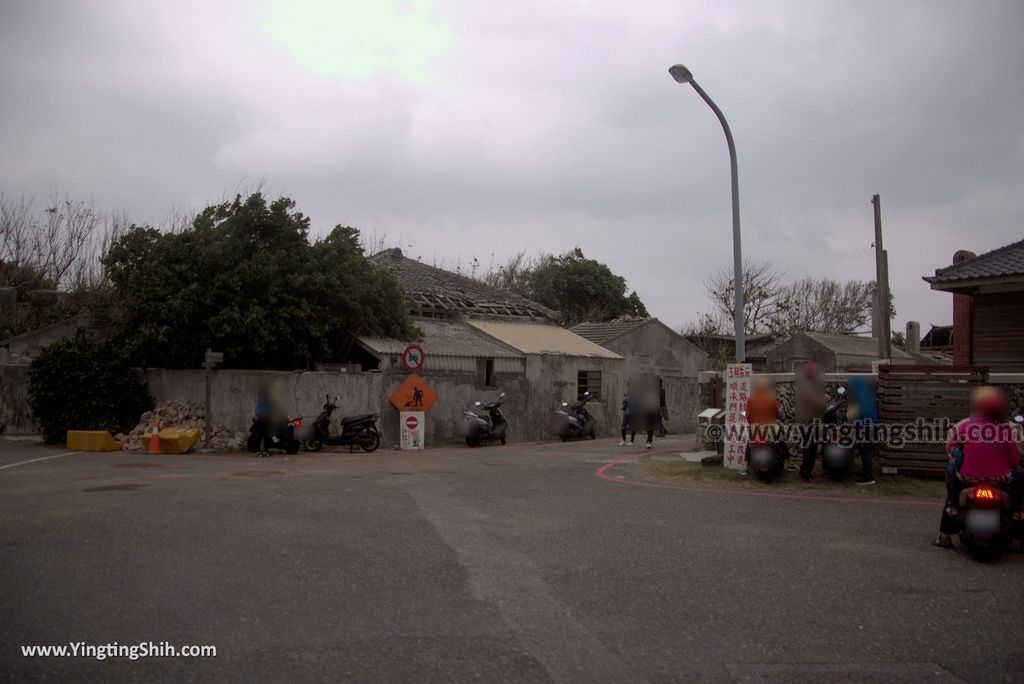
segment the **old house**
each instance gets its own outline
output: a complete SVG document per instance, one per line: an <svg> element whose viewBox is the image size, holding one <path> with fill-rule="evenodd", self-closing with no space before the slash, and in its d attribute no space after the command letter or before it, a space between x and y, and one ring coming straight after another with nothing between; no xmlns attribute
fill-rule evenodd
<svg viewBox="0 0 1024 684"><path fill-rule="evenodd" d="M558 313L518 295L493 288L479 281L407 258L396 248L369 257L373 263L394 273L404 287L416 325L423 334L419 343L427 356L423 376L441 398L427 416L428 441L456 441L463 413L475 400L490 401L501 392L506 392L504 412L509 419L511 440L549 439L552 413L562 401L574 401L589 390L593 399L591 410L597 417L599 430L610 435L618 425L618 399L624 387L623 357L558 325ZM399 357L407 343L389 338L362 336L348 358L366 370L378 370L386 375L385 387L397 386L404 376Z"/></svg>
<svg viewBox="0 0 1024 684"><path fill-rule="evenodd" d="M800 332L768 349L766 353L768 371L776 373L792 372L796 368L809 361L819 364L825 372L872 372L872 363L878 361L878 342L876 338L868 337L810 332ZM916 361L904 351L894 347L892 351L892 364L911 364Z"/></svg>
<svg viewBox="0 0 1024 684"><path fill-rule="evenodd" d="M679 432L691 432L696 426L696 416L700 409L700 392L697 382L697 375L706 368L708 355L687 339L657 319L627 316L606 322L585 322L570 328L573 332L622 356L625 362L625 375L628 380L643 374L652 374L661 378L665 391L670 427Z"/></svg>
<svg viewBox="0 0 1024 684"><path fill-rule="evenodd" d="M963 250L955 253L951 265L936 270L933 276L923 277L933 290L948 292L953 295L952 351L954 365L985 365L992 371L1024 371L1024 345L1020 344L1024 336L1024 240L980 255Z"/></svg>

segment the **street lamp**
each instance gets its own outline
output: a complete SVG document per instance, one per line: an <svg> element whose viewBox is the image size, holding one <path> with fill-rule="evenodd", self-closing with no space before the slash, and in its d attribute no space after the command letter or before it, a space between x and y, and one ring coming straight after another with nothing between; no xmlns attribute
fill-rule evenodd
<svg viewBox="0 0 1024 684"><path fill-rule="evenodd" d="M729 125L721 110L693 78L692 74L685 66L676 64L669 69L670 75L680 84L690 84L714 112L722 125L729 149L731 169L734 269L734 305L735 347L736 363L742 363L745 359L744 308L743 279L739 206L738 172L735 146Z"/></svg>

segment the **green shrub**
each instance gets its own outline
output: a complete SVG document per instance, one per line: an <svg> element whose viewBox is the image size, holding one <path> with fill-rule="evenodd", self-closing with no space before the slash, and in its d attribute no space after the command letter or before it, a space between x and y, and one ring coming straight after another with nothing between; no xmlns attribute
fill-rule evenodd
<svg viewBox="0 0 1024 684"><path fill-rule="evenodd" d="M92 339L82 331L74 336L57 342L42 351L31 364L29 394L33 415L40 426L46 442L52 444L65 443L67 430L74 429L90 430L105 429L112 433L127 432L136 425L142 413L154 407L145 385L127 363L122 352L110 342Z"/></svg>

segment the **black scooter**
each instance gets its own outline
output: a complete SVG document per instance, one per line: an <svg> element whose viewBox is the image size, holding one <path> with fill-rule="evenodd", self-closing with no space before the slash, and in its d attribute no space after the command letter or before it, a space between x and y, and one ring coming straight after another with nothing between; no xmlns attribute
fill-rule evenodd
<svg viewBox="0 0 1024 684"><path fill-rule="evenodd" d="M312 452L319 451L324 445L331 446L349 446L349 453L357 446L367 453L375 451L381 444L381 435L376 425L376 414L360 414L341 418L341 433L332 435L330 431L330 419L337 406L338 396L333 402L327 394L326 401L322 411L313 423L313 436L305 440L303 444L305 450Z"/></svg>
<svg viewBox="0 0 1024 684"><path fill-rule="evenodd" d="M596 421L586 408L586 404L590 399L590 391L584 393L583 398L571 405L566 402L562 402L562 409L555 410L554 432L563 441L584 437L596 438Z"/></svg>
<svg viewBox="0 0 1024 684"><path fill-rule="evenodd" d="M250 429L246 442L247 449L253 453L257 453L263 456L269 456L269 450L273 448L282 449L287 453L291 455L298 453L301 444L295 437L295 430L302 425L302 419L291 420L275 429L272 425L268 430L266 421L253 417Z"/></svg>
<svg viewBox="0 0 1024 684"><path fill-rule="evenodd" d="M826 475L833 481L844 481L849 477L853 463L853 447L838 438L825 443L822 452L822 466ZM840 399L847 393L845 387L838 387L837 392L838 396L827 405L823 419L825 425L830 426L839 434L840 426L847 422L846 411L839 408Z"/></svg>
<svg viewBox="0 0 1024 684"><path fill-rule="evenodd" d="M489 441L499 441L503 445L507 443L507 422L500 410L505 393L503 391L499 396L497 401L486 404L476 400L475 405L478 411L465 411L461 430L466 442L469 447L477 447Z"/></svg>

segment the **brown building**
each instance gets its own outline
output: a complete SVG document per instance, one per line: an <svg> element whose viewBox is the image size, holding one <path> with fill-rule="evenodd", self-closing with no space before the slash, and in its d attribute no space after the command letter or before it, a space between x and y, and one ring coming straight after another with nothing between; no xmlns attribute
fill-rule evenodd
<svg viewBox="0 0 1024 684"><path fill-rule="evenodd" d="M981 255L962 250L954 253L952 265L936 270L935 275L923 278L935 290L953 293L953 330L952 337L953 361L955 365L983 365L994 371L1024 371L1024 256L1024 241L1020 241Z"/></svg>

